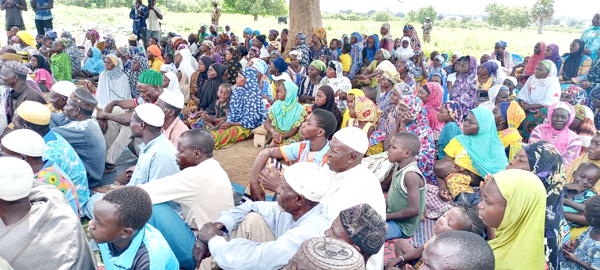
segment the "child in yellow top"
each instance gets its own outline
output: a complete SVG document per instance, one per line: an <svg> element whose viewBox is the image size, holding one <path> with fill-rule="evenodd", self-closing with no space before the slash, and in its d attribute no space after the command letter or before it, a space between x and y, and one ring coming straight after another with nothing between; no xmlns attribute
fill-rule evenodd
<svg viewBox="0 0 600 270"><path fill-rule="evenodd" d="M342 65L343 71L343 75L346 76L350 70L352 62L352 59L349 53L351 50L351 45L349 44L345 44L342 49L342 53L339 57L339 59Z"/></svg>

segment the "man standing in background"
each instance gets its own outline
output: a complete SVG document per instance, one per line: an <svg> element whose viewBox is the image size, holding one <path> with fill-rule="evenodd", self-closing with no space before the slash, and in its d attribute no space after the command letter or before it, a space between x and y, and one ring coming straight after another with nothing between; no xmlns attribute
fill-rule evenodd
<svg viewBox="0 0 600 270"><path fill-rule="evenodd" d="M5 19L5 30L6 30L9 41L11 36L9 33L12 27L18 27L20 31L25 29L22 15L22 11L27 11L27 6L24 0L1 0L0 10L6 10Z"/></svg>
<svg viewBox="0 0 600 270"><path fill-rule="evenodd" d="M51 10L53 7L53 0L31 0L31 5L35 13L35 25L37 30L37 34L43 36L45 35L47 29L53 29L53 16Z"/></svg>
<svg viewBox="0 0 600 270"><path fill-rule="evenodd" d="M218 2L217 0L213 0L212 3L214 7L211 14L211 24L215 25L217 28L219 25L219 19L221 15L221 8L218 7Z"/></svg>
<svg viewBox="0 0 600 270"><path fill-rule="evenodd" d="M159 40L161 36L161 30L159 20L163 20L163 15L160 8L156 7L156 0L148 0L148 9L149 9L146 23L147 25L147 36L146 34L147 39L153 37ZM144 41L144 45L146 49L150 45Z"/></svg>
<svg viewBox="0 0 600 270"><path fill-rule="evenodd" d="M142 39L146 47L148 43L147 40L146 27L147 29L146 20L148 17L148 7L142 4L142 0L136 0L136 4L132 8L129 15L130 19L133 19L133 34L137 35L137 40Z"/></svg>
<svg viewBox="0 0 600 270"><path fill-rule="evenodd" d="M423 31L423 36L425 44L430 42L430 33L433 27L430 17L428 17L427 16L425 24L424 22L422 27Z"/></svg>

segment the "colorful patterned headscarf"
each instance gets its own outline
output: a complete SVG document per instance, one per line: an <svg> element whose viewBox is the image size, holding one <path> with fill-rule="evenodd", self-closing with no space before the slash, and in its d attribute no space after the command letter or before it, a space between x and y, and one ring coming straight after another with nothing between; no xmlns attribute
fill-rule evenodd
<svg viewBox="0 0 600 270"><path fill-rule="evenodd" d="M507 46L507 42L502 40L498 40L495 44L495 46L500 46L504 48L508 47Z"/></svg>
<svg viewBox="0 0 600 270"><path fill-rule="evenodd" d="M519 104L515 100L510 102L504 102L500 103L500 107L501 113L504 119L507 123L509 129L517 129L522 123L526 116L524 111Z"/></svg>
<svg viewBox="0 0 600 270"><path fill-rule="evenodd" d="M465 117L461 106L458 102L451 100L447 101L443 104L443 105L448 112L449 115L452 120L457 123L457 124L460 128Z"/></svg>
<svg viewBox="0 0 600 270"><path fill-rule="evenodd" d="M444 93L442 86L436 82L428 82L423 87L424 90L429 92L429 96L427 100L424 104L426 110L427 118L429 122L430 126L434 132L434 133L439 132L443 129L444 123L438 121L437 116L439 109L442 104L442 101Z"/></svg>
<svg viewBox="0 0 600 270"><path fill-rule="evenodd" d="M383 48L382 48L378 51L381 51L382 55L384 60L389 60L391 56L391 53L387 50Z"/></svg>
<svg viewBox="0 0 600 270"><path fill-rule="evenodd" d="M326 39L326 30L323 28L318 28L320 29L315 29L313 33L318 37L322 44L326 44L325 37Z"/></svg>
<svg viewBox="0 0 600 270"><path fill-rule="evenodd" d="M587 104L587 95L586 91L579 87L574 85L572 85L562 90L563 93L566 93L570 95L574 98L576 104L584 105Z"/></svg>
<svg viewBox="0 0 600 270"><path fill-rule="evenodd" d="M381 112L373 102L373 101L366 97L359 96L355 96L355 105L354 109L357 117L357 120L365 122L370 122L375 125L376 125L379 119Z"/></svg>

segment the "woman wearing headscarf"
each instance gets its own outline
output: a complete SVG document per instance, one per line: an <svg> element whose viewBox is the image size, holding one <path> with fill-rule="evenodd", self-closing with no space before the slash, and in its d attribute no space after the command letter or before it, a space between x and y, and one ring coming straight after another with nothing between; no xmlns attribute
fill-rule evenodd
<svg viewBox="0 0 600 270"><path fill-rule="evenodd" d="M532 172L540 179L544 186L546 191L546 209L544 231L545 238L544 247L547 269L554 270L559 269L559 265L563 241L564 223L562 202L563 194L563 186L565 183L565 176L566 172L561 155L553 145L547 142L538 142L527 145L517 154L519 158L513 159L507 167L507 169L520 169Z"/></svg>
<svg viewBox="0 0 600 270"><path fill-rule="evenodd" d="M151 45L147 48L148 54L148 63L152 70L159 72L160 72L161 67L165 62L163 58L161 49L156 45Z"/></svg>
<svg viewBox="0 0 600 270"><path fill-rule="evenodd" d="M504 102L507 102L509 99L509 88L503 85L495 85L490 88L488 92L489 96L489 100L482 103L477 107L480 107L485 108L491 111L493 111L497 104Z"/></svg>
<svg viewBox="0 0 600 270"><path fill-rule="evenodd" d="M367 39L365 48L362 51L363 66L369 66L371 62L375 60L375 55L379 50L380 49L379 44L379 39L377 35L372 35L367 38Z"/></svg>
<svg viewBox="0 0 600 270"><path fill-rule="evenodd" d="M354 114L356 118L351 118L347 124L349 126L356 127L360 129L369 137L375 130L377 126L381 113L381 112L373 101L366 97L355 96L355 102L353 110L351 111L351 115ZM373 154L369 149L366 154Z"/></svg>
<svg viewBox="0 0 600 270"><path fill-rule="evenodd" d="M127 47L118 47L116 51L116 56L120 58L123 64L123 70L126 71L130 70L132 65L131 55Z"/></svg>
<svg viewBox="0 0 600 270"><path fill-rule="evenodd" d="M411 45L411 38L406 36L405 36L400 40L401 44L399 48L396 49L395 53L395 57L399 59L406 60L407 60L411 59L414 54L414 50Z"/></svg>
<svg viewBox="0 0 600 270"><path fill-rule="evenodd" d="M495 228L495 237L488 242L494 254L495 265L504 269L545 269L544 242L545 203L546 199L545 189L539 178L535 174L522 170L506 170L493 175L493 177L485 182L482 193L486 200L479 204L479 214L486 227Z"/></svg>
<svg viewBox="0 0 600 270"><path fill-rule="evenodd" d="M429 74L426 60L424 59L424 55L422 51L418 50L420 51L415 51L415 53L411 59L414 64L413 69L413 77L418 86L421 86L425 84Z"/></svg>
<svg viewBox="0 0 600 270"><path fill-rule="evenodd" d="M594 115L591 110L586 106L579 104L574 106L575 113L575 117L569 128L577 134L578 134L582 141L581 154L586 153L587 148L590 146L592 137L596 134L597 130L594 124Z"/></svg>
<svg viewBox="0 0 600 270"><path fill-rule="evenodd" d="M391 91L395 85L401 82L400 76L395 69L389 69L381 70L382 74L376 79L380 87L380 96L377 103L378 106L382 111L386 109L390 104L389 100L391 95Z"/></svg>
<svg viewBox="0 0 600 270"><path fill-rule="evenodd" d="M477 87L478 91L478 103L482 103L491 99L489 95L488 91L492 86L497 85L502 85L506 76L502 76L502 70L499 70L500 66L499 66L497 61L491 60L486 62L479 66L478 71Z"/></svg>
<svg viewBox="0 0 600 270"><path fill-rule="evenodd" d="M364 46L363 45L363 36L357 32L353 32L351 36L350 41L352 45L351 48L350 55L352 59L351 68L348 74L348 79L353 79L359 73L363 63L362 51Z"/></svg>
<svg viewBox="0 0 600 270"><path fill-rule="evenodd" d="M111 37L105 37L105 41L102 42L98 44L98 48L101 50L102 58L104 58L110 54L115 54L116 56L116 45L115 40Z"/></svg>
<svg viewBox="0 0 600 270"><path fill-rule="evenodd" d="M573 85L563 89L561 94L560 101L563 101L569 103L574 106L578 104L582 105L586 105L587 103L587 92L583 89L577 86Z"/></svg>
<svg viewBox="0 0 600 270"><path fill-rule="evenodd" d="M581 38L584 42L586 51L586 54L589 54L593 61L597 60L599 58L598 51L600 48L600 12L596 12L592 20L592 27L586 30L582 33Z"/></svg>
<svg viewBox="0 0 600 270"><path fill-rule="evenodd" d="M365 96L363 91L359 89L351 89L347 94L347 99L349 108L347 109L343 112L343 116L341 124L341 128L342 128L346 127L348 122L351 118L349 109L354 107L355 98L359 96L363 97ZM335 89L334 92L335 94Z"/></svg>
<svg viewBox="0 0 600 270"><path fill-rule="evenodd" d="M311 63L310 58L310 52L308 47L306 43L306 35L303 33L299 32L298 31L294 37L294 50L300 51L301 53L300 65L305 66L303 67L308 68L309 64Z"/></svg>
<svg viewBox="0 0 600 270"><path fill-rule="evenodd" d="M438 121L437 115L438 115L443 98L443 90L442 86L438 83L434 82L427 82L419 91L418 96L423 102L430 128L432 129L435 140L439 139L440 134L443 128L445 123Z"/></svg>
<svg viewBox="0 0 600 270"><path fill-rule="evenodd" d="M266 117L266 113L261 101L261 92L258 86L257 70L249 68L244 68L238 75L236 82L236 86L233 88L229 111L226 122L222 124L219 130L211 131L215 140L215 149L226 147L232 144L246 139L251 136L251 131L262 124Z"/></svg>
<svg viewBox="0 0 600 270"><path fill-rule="evenodd" d="M98 76L101 72L105 70L104 62L101 58L101 53L99 49L93 47L89 53L87 54L92 56L88 57L80 71L75 75L78 77L88 78Z"/></svg>
<svg viewBox="0 0 600 270"><path fill-rule="evenodd" d="M311 39L312 43L312 46L308 49L310 49L309 55L310 57L309 61L313 62L312 61L320 59L322 55L329 55L329 49L327 45L326 36L326 31L324 28L314 29L313 34Z"/></svg>
<svg viewBox="0 0 600 270"><path fill-rule="evenodd" d="M503 102L496 105L493 111L499 138L503 145L509 162L512 160L522 147L522 137L517 129L525 118L525 113L515 100L510 102Z"/></svg>
<svg viewBox="0 0 600 270"><path fill-rule="evenodd" d="M447 200L457 197L462 191L468 194L475 193L474 187L478 187L481 180L488 174L493 174L505 169L508 164L503 145L499 139L496 127L494 115L489 110L482 108L475 108L469 112L462 125L463 135L458 135L449 142L444 149L446 154L443 160L446 162L437 162L435 164L439 190L439 197ZM465 170L453 171L447 170L443 164L449 162Z"/></svg>
<svg viewBox="0 0 600 270"><path fill-rule="evenodd" d="M163 74L163 91L166 92L171 92L183 95L181 93L181 92L178 80L176 74L172 72L167 72Z"/></svg>
<svg viewBox="0 0 600 270"><path fill-rule="evenodd" d="M191 76L195 71L192 66L191 59L189 55L184 53L180 50L175 52L175 57L174 61L176 65L177 69L176 73L178 78L181 91L184 97L185 101L189 100L190 96L190 86Z"/></svg>
<svg viewBox="0 0 600 270"><path fill-rule="evenodd" d="M449 96L449 92L447 86L447 77L441 72L432 72L431 74L430 72L427 82L436 82L442 86L443 92L443 98L442 102L446 102L448 100Z"/></svg>
<svg viewBox="0 0 600 270"><path fill-rule="evenodd" d="M324 62L320 60L315 60L311 62L311 63L306 74L308 74L301 79L299 86L298 98L301 103L305 103L314 101L318 93L315 90L319 85L324 75L327 68ZM335 105L335 94L331 101Z"/></svg>
<svg viewBox="0 0 600 270"><path fill-rule="evenodd" d="M441 55L436 55L433 60L431 65L428 67L428 71L431 75L432 72L444 73L445 75L446 71L444 70L445 64L445 60L443 56Z"/></svg>
<svg viewBox="0 0 600 270"><path fill-rule="evenodd" d="M559 101L561 91L559 81L555 74L557 74L556 67L550 60L544 60L539 63L534 76L530 76L519 92L518 97L520 105L525 111L527 116L522 125L520 130L525 142L527 142L533 129L540 124L542 124L546 118L547 108Z"/></svg>
<svg viewBox="0 0 600 270"><path fill-rule="evenodd" d="M338 103L338 107L342 110L347 109L347 104L346 100L348 91L350 91L352 87L350 80L347 77L343 76L343 72L341 63L336 61L330 61L326 73L327 76L322 79L319 85L327 85L331 87L334 91L337 99L339 99Z"/></svg>
<svg viewBox="0 0 600 270"><path fill-rule="evenodd" d="M206 112L210 115L215 115L215 103L218 99L217 93L220 85L224 83L223 75L226 69L226 65L215 63L208 68L207 77L208 78L204 83L201 90L196 93L199 100L198 107L198 111L202 111Z"/></svg>
<svg viewBox="0 0 600 270"><path fill-rule="evenodd" d="M19 54L22 58L24 63L27 63L29 60L29 51L30 49L34 49L36 48L35 43L35 38L31 35L28 33L24 31L19 31L16 35L16 41L14 45L15 51L16 49L18 56Z"/></svg>
<svg viewBox="0 0 600 270"><path fill-rule="evenodd" d="M130 90L128 77L124 74L121 67L122 65L121 60L115 55L110 54L104 60L105 66L105 70L99 75L98 86L95 96L98 103L98 107L102 108L112 101L117 100L124 100L131 99L131 90Z"/></svg>
<svg viewBox="0 0 600 270"><path fill-rule="evenodd" d="M380 33L382 36L380 42L379 47L385 49L389 52L393 52L394 50L394 40L390 30L391 28L390 24L386 22L387 23L383 23L380 29Z"/></svg>
<svg viewBox="0 0 600 270"><path fill-rule="evenodd" d="M411 94L416 94L416 82L412 76L413 69L413 65L412 61L405 59L399 59L396 63L396 69L397 71L400 76L400 78L405 84L409 86L412 91Z"/></svg>
<svg viewBox="0 0 600 270"><path fill-rule="evenodd" d="M330 86L324 85L319 87L316 93L315 103L313 105L311 111L313 111L317 109L321 109L326 110L334 114L337 122L336 131L340 129L343 117L341 112L335 103L335 97L333 89Z"/></svg>
<svg viewBox="0 0 600 270"><path fill-rule="evenodd" d="M590 93L588 100L587 106L592 110L594 117L594 126L595 124L597 130L600 130L600 86L596 86Z"/></svg>
<svg viewBox="0 0 600 270"><path fill-rule="evenodd" d="M390 66L393 67L393 70L396 71L394 66L389 61L391 54L387 50L382 48L378 50L375 54L374 60L370 62L370 64L362 69L360 75L358 75L358 84L361 85L367 84L372 87L377 87L377 80L378 70L381 63L385 62L389 62Z"/></svg>
<svg viewBox="0 0 600 270"><path fill-rule="evenodd" d="M93 29L89 29L86 33L86 35L82 46L86 55L90 48L96 48L97 44L100 42L100 37L99 33L95 30Z"/></svg>
<svg viewBox="0 0 600 270"><path fill-rule="evenodd" d="M210 57L214 62L215 63L222 63L222 59L220 55L219 54L214 52L214 50L215 46L213 42L209 40L204 40L201 45L200 50L202 53L202 55Z"/></svg>
<svg viewBox="0 0 600 270"><path fill-rule="evenodd" d="M292 82L287 80L278 86L276 100L268 111L268 115L264 126L269 131L272 136L272 143L269 147L276 147L293 143L301 140L301 136L299 132L300 127L304 121L307 113L304 106L301 105L297 100L298 87Z"/></svg>
<svg viewBox="0 0 600 270"><path fill-rule="evenodd" d="M559 70L560 70L562 66L562 60L563 60L559 52L559 46L555 44L551 44L546 47L546 49L544 55L545 56L545 60L549 60L553 62L556 66L558 71Z"/></svg>
<svg viewBox="0 0 600 270"><path fill-rule="evenodd" d="M467 115L470 110L476 107L477 97L477 61L475 57L469 56L465 56L460 59L459 63L461 71L454 84L452 87L452 91L450 95L450 100L454 100L460 104L463 111L463 115Z"/></svg>
<svg viewBox="0 0 600 270"><path fill-rule="evenodd" d="M414 51L421 50L421 44L416 30L412 24L406 24L403 28L403 36L408 37L411 39L411 46Z"/></svg>
<svg viewBox="0 0 600 270"><path fill-rule="evenodd" d="M50 57L52 73L56 81L72 81L71 65L71 61L68 55L63 51L68 44L69 40L67 39L57 39L54 43L54 54Z"/></svg>
<svg viewBox="0 0 600 270"><path fill-rule="evenodd" d="M242 67L237 56L236 50L233 48L228 48L226 51L225 55L225 59L226 59L224 63L225 64L227 68L224 74L224 76L226 80L230 85L234 85L238 74Z"/></svg>
<svg viewBox="0 0 600 270"><path fill-rule="evenodd" d="M301 52L296 50L292 50L289 54L289 56L290 62L287 70L293 82L299 85L304 77L306 77L307 69L299 63L302 57ZM276 57L281 57L281 56L277 50L278 56ZM311 62L311 64L315 61L319 59L316 59Z"/></svg>
<svg viewBox="0 0 600 270"><path fill-rule="evenodd" d="M534 53L530 58L526 66L525 67L524 72L525 73L520 76L519 77L520 80L525 80L530 76L534 75L535 73L535 69L539 63L540 62L545 59L546 44L543 42L538 42L534 47ZM523 66L522 62L515 67L521 67Z"/></svg>
<svg viewBox="0 0 600 270"><path fill-rule="evenodd" d="M71 72L74 74L82 69L81 68L81 55L79 49L75 43L75 42L70 32L66 31L61 34L61 38L67 38L69 41L69 43L65 49L64 52L70 57L71 61Z"/></svg>
<svg viewBox="0 0 600 270"><path fill-rule="evenodd" d="M570 46L570 53L565 55L563 58L563 62L562 67L559 73L559 81L563 88L570 84L574 84L579 85L583 81L587 79L590 69L592 65L592 59L588 56L584 54L584 44L583 40L579 39L575 39Z"/></svg>
<svg viewBox="0 0 600 270"><path fill-rule="evenodd" d="M30 63L34 71L34 77L35 81L43 92L49 92L52 87L54 83L53 78L50 72L50 67L45 60L43 56L39 54L34 54L36 55L32 55Z"/></svg>
<svg viewBox="0 0 600 270"><path fill-rule="evenodd" d="M456 72L454 64L463 56L461 52L459 51L454 51L451 56L450 61L445 68L446 73L449 75Z"/></svg>
<svg viewBox="0 0 600 270"><path fill-rule="evenodd" d="M548 111L548 116L549 122L537 126L533 130L529 139L529 143L540 141L547 141L553 144L562 155L565 166L568 168L573 161L578 157L581 150L582 142L580 137L574 132L569 129L569 126L575 117L575 112L573 107L569 103L563 102L557 102L550 107Z"/></svg>
<svg viewBox="0 0 600 270"><path fill-rule="evenodd" d="M137 84L141 73L149 69L148 62L146 58L139 55L134 55L131 60L131 69L125 71L126 76L127 75L129 83L129 87L131 92L131 97L135 99L139 96L139 91L137 88Z"/></svg>
<svg viewBox="0 0 600 270"><path fill-rule="evenodd" d="M505 41L500 40L495 43L495 49L493 53L491 55L491 59L499 61L504 69L504 71L510 73L512 70L514 65L513 63L512 54L508 51L506 50L507 44L508 43Z"/></svg>
<svg viewBox="0 0 600 270"><path fill-rule="evenodd" d="M389 134L386 134L384 142L384 150L388 149L392 138L397 132L406 131L415 134L419 139L421 143L421 149L415 158L418 164L417 165L428 183L437 183L433 170L433 166L436 155L435 142L433 138L433 132L429 125L425 111L421 100L415 96L405 96L400 99L397 110L397 115L396 124ZM371 135L371 140L374 138Z"/></svg>

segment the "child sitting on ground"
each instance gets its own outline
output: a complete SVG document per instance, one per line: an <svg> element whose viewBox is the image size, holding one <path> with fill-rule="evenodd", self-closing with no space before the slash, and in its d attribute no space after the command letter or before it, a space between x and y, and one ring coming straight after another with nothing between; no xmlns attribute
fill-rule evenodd
<svg viewBox="0 0 600 270"><path fill-rule="evenodd" d="M166 54L164 57L164 63L161 67L161 73L165 73L170 72L176 73L177 72L177 68L175 64L174 63L174 56L171 54Z"/></svg>
<svg viewBox="0 0 600 270"><path fill-rule="evenodd" d="M478 215L478 209L476 206L472 206L465 204L457 204L448 210L436 221L434 229L434 236L430 239L421 247L416 247L416 248L405 239L397 239L394 250L397 257L386 264L386 269L403 264L416 262L416 270L423 264L421 257L424 250L433 239L440 234L449 231L465 231L474 233L480 235L484 232L485 226Z"/></svg>
<svg viewBox="0 0 600 270"><path fill-rule="evenodd" d="M224 83L220 85L217 93L218 99L215 104L215 114L216 115L212 116L207 113L203 113L201 117L205 124L213 130L219 130L221 123L227 119L229 109L231 92L231 87L228 83Z"/></svg>
<svg viewBox="0 0 600 270"><path fill-rule="evenodd" d="M345 44L342 48L342 53L339 57L340 63L342 64L343 74L345 76L347 76L350 70L352 62L352 59L349 53L352 49L351 45L349 44Z"/></svg>
<svg viewBox="0 0 600 270"><path fill-rule="evenodd" d="M377 107L373 101L366 97L357 96L355 97L354 106L350 111L350 115L353 119L348 120L347 126L352 126L357 127L361 129L366 133L368 137L374 132L380 117L381 111Z"/></svg>
<svg viewBox="0 0 600 270"><path fill-rule="evenodd" d="M585 208L584 203L595 194L592 189L596 183L600 178L600 168L594 164L590 163L582 163L575 171L573 174L573 183L564 185L563 211L565 219L568 221L571 227L571 238L572 240L576 239L581 233L587 229L587 225L589 225L583 213Z"/></svg>
<svg viewBox="0 0 600 270"><path fill-rule="evenodd" d="M444 149L450 141L457 135L463 134L460 128L460 126L463 120L463 116L461 106L458 102L454 101L447 101L441 106L439 111L437 115L438 121L445 123L440 135L438 142L438 149ZM438 151L438 159L440 160L444 159L445 155L445 151Z"/></svg>
<svg viewBox="0 0 600 270"><path fill-rule="evenodd" d="M156 269L175 270L179 269L179 263L167 242L159 231L147 223L152 214L152 203L150 197L142 188L130 186L112 190L97 201L94 207L94 218L89 223L88 233L98 244L103 261L107 269L150 269L151 266Z"/></svg>
<svg viewBox="0 0 600 270"><path fill-rule="evenodd" d="M52 87L53 83L53 78L50 72L49 73L50 68L42 55L32 55L31 60L30 58L30 63L34 71L35 82L39 84L40 89L44 92L49 92Z"/></svg>
<svg viewBox="0 0 600 270"><path fill-rule="evenodd" d="M51 38L47 37L43 37L42 41L42 45L39 49L40 54L47 60L49 59L51 54L52 54L52 45L53 41Z"/></svg>
<svg viewBox="0 0 600 270"><path fill-rule="evenodd" d="M441 160L437 160L433 170L438 180L438 186L444 184L445 186L440 186L440 197L448 201L451 200L463 201L463 199L457 200L457 198L462 192L468 194L466 199L473 205L477 204L480 200L480 196L476 195L472 196L469 194L475 194L475 191L471 185L473 179L477 179L481 181L481 177L466 169L456 164L453 160L443 159ZM445 181L440 181L441 178Z"/></svg>
<svg viewBox="0 0 600 270"><path fill-rule="evenodd" d="M420 152L420 141L418 137L412 133L406 132L399 132L392 137L388 154L389 162L398 164L394 169L393 174L389 174L388 178L391 178L391 184L388 191L387 202L387 213L386 217L388 228L386 240L397 238L406 238L413 235L421 219L425 209L425 202L426 190L425 179L419 169L415 160L415 156Z"/></svg>
<svg viewBox="0 0 600 270"><path fill-rule="evenodd" d="M566 260L562 261L561 265L561 269L565 270L584 269L596 269L600 268L600 260L597 259L600 257L600 196L596 195L586 200L584 214L586 221L590 226L587 230L580 235L570 246L563 246L563 254Z"/></svg>

